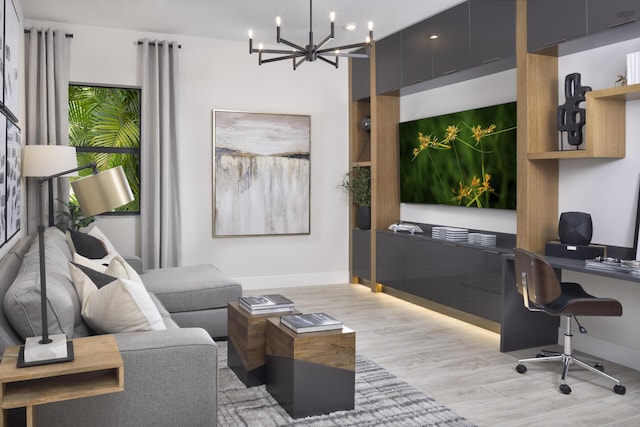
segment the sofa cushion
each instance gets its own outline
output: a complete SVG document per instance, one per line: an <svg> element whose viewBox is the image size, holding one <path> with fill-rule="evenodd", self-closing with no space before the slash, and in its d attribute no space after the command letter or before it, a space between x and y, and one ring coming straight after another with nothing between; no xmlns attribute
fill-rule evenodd
<svg viewBox="0 0 640 427"><path fill-rule="evenodd" d="M79 269L95 284L98 289L110 283L117 278L100 271L95 270L84 265L76 263L73 263L74 266Z"/></svg>
<svg viewBox="0 0 640 427"><path fill-rule="evenodd" d="M84 233L74 230L68 230L66 234L68 243L72 251L85 257L91 259L102 259L108 255L107 249L104 243L99 239L86 233Z"/></svg>
<svg viewBox="0 0 640 427"><path fill-rule="evenodd" d="M71 253L67 244L64 233L52 226L45 231L45 262L47 278L47 316L49 333L54 334L64 333L68 338L88 335L89 331L80 314L81 304L70 277L68 264L71 259ZM3 302L4 313L15 331L23 338L42 335L40 283L39 243L36 237L23 259L20 271L5 294Z"/></svg>
<svg viewBox="0 0 640 427"><path fill-rule="evenodd" d="M149 330L164 330L166 327L156 306L142 284L130 279L113 278L111 282L99 288L83 270L70 263L69 267L72 279L82 303L82 316L90 327L98 332L107 333L144 331Z"/></svg>
<svg viewBox="0 0 640 427"><path fill-rule="evenodd" d="M212 265L188 266L156 269L147 271L140 276L147 289L156 295L170 313L183 312L227 307L228 302L237 301L242 292L240 283L226 276L222 272Z"/></svg>
<svg viewBox="0 0 640 427"><path fill-rule="evenodd" d="M95 225L88 233L76 232L73 235L77 236L73 239L71 232L67 233L67 242L71 253L80 255L86 258L91 259L100 264L108 265L111 260L118 254L114 247L104 233ZM104 255L101 257L98 256L100 251L99 246L104 247ZM77 247L76 246L76 241L85 243ZM84 235L81 237L78 235Z"/></svg>

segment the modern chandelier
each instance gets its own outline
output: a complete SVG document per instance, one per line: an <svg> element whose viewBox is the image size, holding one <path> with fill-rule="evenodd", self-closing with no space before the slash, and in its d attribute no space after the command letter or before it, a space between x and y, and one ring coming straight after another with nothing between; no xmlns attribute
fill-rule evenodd
<svg viewBox="0 0 640 427"><path fill-rule="evenodd" d="M249 54L258 53L258 64L287 60L292 60L294 70L305 61L313 62L318 59L338 68L339 62L339 57L364 58L369 58L370 49L373 39L373 23L369 21L368 26L369 34L366 38L365 42L335 47L325 48L325 45L331 40L335 38L335 12L330 12L330 34L326 37L318 44L314 44L312 0L310 0L309 14L310 18L309 41L307 45L303 47L287 40L281 37L281 19L279 15L276 19L276 42L289 46L292 50L278 49L265 49L261 42L256 50L253 46L253 31L249 29ZM364 47L366 53L353 53L344 51ZM263 54L274 54L279 56L263 59Z"/></svg>

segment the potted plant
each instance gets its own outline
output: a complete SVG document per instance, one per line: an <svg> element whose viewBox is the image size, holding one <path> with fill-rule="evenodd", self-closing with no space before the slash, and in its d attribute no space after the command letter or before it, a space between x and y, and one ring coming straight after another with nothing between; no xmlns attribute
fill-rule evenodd
<svg viewBox="0 0 640 427"><path fill-rule="evenodd" d="M369 167L355 166L350 172L346 173L341 186L350 192L353 202L358 205L358 227L363 230L370 230L371 222L371 171Z"/></svg>
<svg viewBox="0 0 640 427"><path fill-rule="evenodd" d="M55 226L64 232L68 229L77 231L95 221L95 217L84 217L78 204L73 199L66 203L62 200L58 200L59 203L64 206L64 210L57 211Z"/></svg>

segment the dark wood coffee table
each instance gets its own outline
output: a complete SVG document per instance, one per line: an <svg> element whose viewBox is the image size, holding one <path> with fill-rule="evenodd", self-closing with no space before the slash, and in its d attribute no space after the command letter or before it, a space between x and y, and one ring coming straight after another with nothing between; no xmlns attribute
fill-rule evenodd
<svg viewBox="0 0 640 427"><path fill-rule="evenodd" d="M264 384L265 380L265 328L266 320L271 317L279 318L280 315L299 314L298 311L280 313L252 314L240 307L238 302L230 302L228 306L228 365L247 387Z"/></svg>
<svg viewBox="0 0 640 427"><path fill-rule="evenodd" d="M270 318L266 323L266 389L293 418L297 418L328 413L340 410L352 410L354 406L355 384L355 332L345 326L341 330L305 333L298 334L280 323L279 319Z"/></svg>

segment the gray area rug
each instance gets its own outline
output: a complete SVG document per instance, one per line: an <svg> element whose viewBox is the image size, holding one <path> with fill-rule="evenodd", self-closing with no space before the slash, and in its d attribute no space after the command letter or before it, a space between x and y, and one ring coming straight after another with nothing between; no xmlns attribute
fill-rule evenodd
<svg viewBox="0 0 640 427"><path fill-rule="evenodd" d="M227 342L219 342L219 383L218 406L218 425L222 427L233 426L263 427L278 426L309 426L314 427L341 426L457 426L466 427L475 425L439 403L414 386L408 384L380 366L361 355L356 355L355 409L350 411L339 411L324 415L294 419L270 396L264 385L247 388L227 366Z"/></svg>

